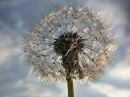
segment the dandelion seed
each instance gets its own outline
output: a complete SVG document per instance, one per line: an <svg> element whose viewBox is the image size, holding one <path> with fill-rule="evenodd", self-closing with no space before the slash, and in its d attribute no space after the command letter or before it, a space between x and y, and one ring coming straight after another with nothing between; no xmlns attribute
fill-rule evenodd
<svg viewBox="0 0 130 97"><path fill-rule="evenodd" d="M88 10L90 9L84 8L78 8L68 7L52 13L40 20L40 23L38 23L32 32L33 33L30 33L25 45L24 50L22 57L24 56L25 59L27 59L31 67L31 73L35 72L40 79L45 81L48 83L56 83L62 81L66 81L67 79L68 85L68 86L72 87L73 80L76 80L82 82L80 83L85 83L92 79L93 79L103 72L104 66L105 66L109 63L111 55L116 49L116 47L113 40L111 36L111 31L104 23L101 17L99 11L96 15ZM68 88L68 92L73 91ZM69 94L72 95L74 94Z"/></svg>

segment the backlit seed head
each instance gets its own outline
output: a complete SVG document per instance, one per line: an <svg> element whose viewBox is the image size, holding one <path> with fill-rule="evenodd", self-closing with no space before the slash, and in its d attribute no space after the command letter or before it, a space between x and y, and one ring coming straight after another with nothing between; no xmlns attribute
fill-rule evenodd
<svg viewBox="0 0 130 97"><path fill-rule="evenodd" d="M40 21L35 27L33 31L29 33L28 37L24 40L26 40L23 54L22 55L23 57L31 67L30 71L38 75L38 76L42 81L46 81L48 83L55 83L57 82L66 80L66 78L71 78L79 81L86 82L94 78L103 72L104 66L105 66L109 63L111 55L116 49L116 47L112 38L111 31L108 27L104 22L99 12L97 13L93 13L87 8L79 8L67 7L65 8L60 10L56 12L53 12L41 19Z"/></svg>

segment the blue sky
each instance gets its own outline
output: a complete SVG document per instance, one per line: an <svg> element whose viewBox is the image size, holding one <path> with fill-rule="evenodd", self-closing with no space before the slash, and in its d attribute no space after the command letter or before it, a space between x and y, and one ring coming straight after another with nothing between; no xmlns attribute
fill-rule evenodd
<svg viewBox="0 0 130 97"><path fill-rule="evenodd" d="M44 15L48 14L52 11L57 9L62 8L68 5L77 6L83 6L81 5L87 6L95 11L102 10L108 23L112 25L115 39L119 43L118 53L114 59L113 65L109 67L103 77L101 77L97 82L91 82L87 85L83 85L75 84L75 97L130 97L130 64L129 66L130 60L130 21L129 23L130 13L129 0L96 0L66 0L0 0L0 96L3 97L67 97L67 88L65 83L61 83L53 86L49 86L37 81L37 80L33 75L31 76L28 74L29 70L24 64L20 64L19 59L21 51L21 47L20 44L22 43L24 34L31 30L35 23Z"/></svg>

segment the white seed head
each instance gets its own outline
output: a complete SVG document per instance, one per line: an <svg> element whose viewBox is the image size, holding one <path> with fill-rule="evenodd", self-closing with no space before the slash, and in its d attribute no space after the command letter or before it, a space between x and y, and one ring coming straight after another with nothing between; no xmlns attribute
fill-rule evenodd
<svg viewBox="0 0 130 97"><path fill-rule="evenodd" d="M110 58L112 54L116 49L116 47L111 35L112 32L104 22L102 18L102 14L101 16L99 11L97 14L92 13L88 8L79 8L67 7L65 8L60 10L56 12L53 12L41 19L39 23L35 26L34 30L29 34L27 39L26 40L24 50L22 56L27 62L31 67L30 71L33 73L37 74L38 78L41 80L51 84L51 83L55 83L61 81L65 81L67 77L70 77L78 81L80 81L84 83L94 78L103 72L104 67L108 64L109 64Z"/></svg>

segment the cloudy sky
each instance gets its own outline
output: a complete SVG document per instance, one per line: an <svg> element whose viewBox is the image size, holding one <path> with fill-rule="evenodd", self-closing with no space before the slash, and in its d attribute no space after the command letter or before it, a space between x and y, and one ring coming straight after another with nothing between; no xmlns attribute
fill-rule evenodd
<svg viewBox="0 0 130 97"><path fill-rule="evenodd" d="M68 5L77 6L87 6L92 9L96 11L100 10L104 11L106 21L113 26L114 37L117 42L119 47L117 52L113 59L112 65L109 67L103 77L101 77L97 82L91 82L87 85L83 85L75 84L75 97L130 97L130 64L129 66L130 60L130 19L129 21L130 15L130 6L129 8L130 0L70 0L15 0L0 0L0 97L67 97L67 88L65 83L61 83L53 86L49 86L37 81L35 77L28 75L28 68L24 65L19 63L19 59L21 51L21 47L20 44L22 43L24 34L29 30L31 30L34 25L42 16L47 14L54 10L64 7Z"/></svg>

